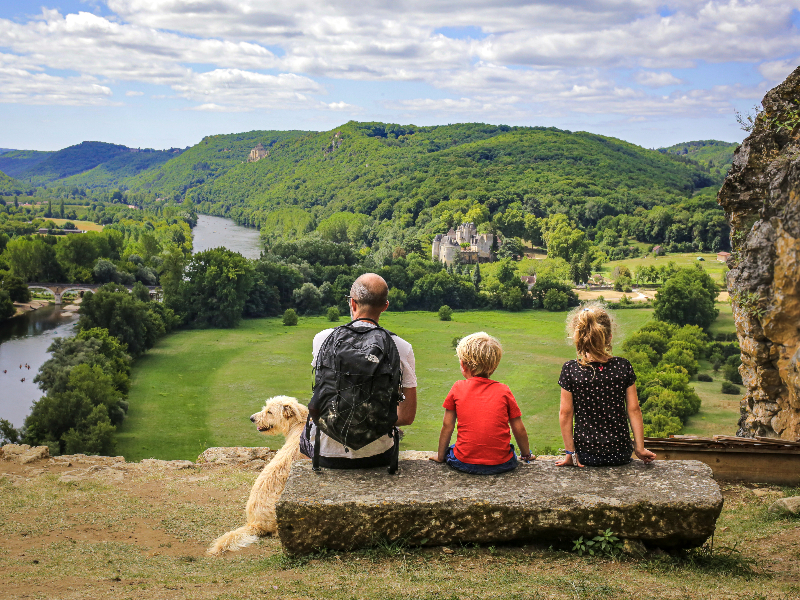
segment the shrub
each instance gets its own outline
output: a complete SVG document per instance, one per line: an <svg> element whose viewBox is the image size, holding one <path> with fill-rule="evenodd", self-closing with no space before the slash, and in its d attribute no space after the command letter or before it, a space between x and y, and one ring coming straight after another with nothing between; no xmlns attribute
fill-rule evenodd
<svg viewBox="0 0 800 600"><path fill-rule="evenodd" d="M458 337L454 337L451 341L451 345L453 349L456 349L462 338L457 336Z"/></svg>
<svg viewBox="0 0 800 600"><path fill-rule="evenodd" d="M338 308L334 306L335 307L330 307L327 311L326 316L327 320L333 322L339 321L340 315Z"/></svg>
<svg viewBox="0 0 800 600"><path fill-rule="evenodd" d="M295 310L290 308L285 311L283 317L283 325L288 326L296 326L298 322L298 318L297 314Z"/></svg>
<svg viewBox="0 0 800 600"><path fill-rule="evenodd" d="M697 379L698 381L709 382L713 382L713 378L710 375L702 373L704 374L698 374Z"/></svg>
<svg viewBox="0 0 800 600"><path fill-rule="evenodd" d="M452 321L452 316L453 310L447 305L443 305L438 309L438 314L439 320L444 321Z"/></svg>
<svg viewBox="0 0 800 600"><path fill-rule="evenodd" d="M736 395L740 395L740 388L736 385L728 381L722 381L721 391L723 394Z"/></svg>

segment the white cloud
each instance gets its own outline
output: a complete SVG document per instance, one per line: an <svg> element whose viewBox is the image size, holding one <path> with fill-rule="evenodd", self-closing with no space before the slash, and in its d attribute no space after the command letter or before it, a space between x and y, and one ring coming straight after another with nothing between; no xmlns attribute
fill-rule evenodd
<svg viewBox="0 0 800 600"><path fill-rule="evenodd" d="M777 83L782 81L800 65L800 57L792 59L773 61L762 63L759 67L759 72L768 80L773 83Z"/></svg>
<svg viewBox="0 0 800 600"><path fill-rule="evenodd" d="M12 103L23 102L29 104L82 105L109 105L112 92L110 88L99 84L91 77L74 77L68 78L53 76L42 72L37 73L13 67L0 66L0 103Z"/></svg>
<svg viewBox="0 0 800 600"><path fill-rule="evenodd" d="M648 87L656 88L660 87L676 85L683 83L680 79L668 72L639 71L635 76L637 82Z"/></svg>
<svg viewBox="0 0 800 600"><path fill-rule="evenodd" d="M134 91L130 90L125 93L125 95L130 97L139 96L143 96L144 94L143 92L139 91Z"/></svg>
<svg viewBox="0 0 800 600"><path fill-rule="evenodd" d="M58 68L77 75L47 79L51 86L64 85L64 97L93 104L102 93L79 93L84 79L109 90L119 81L167 86L202 111L243 111L259 109L359 110L338 98L328 98L320 79L413 83L437 89L436 98L405 99L383 104L387 107L408 112L463 115L519 115L611 112L629 117L729 111L731 100L760 93L760 88L723 87L697 90L670 70L691 68L701 61L708 63L734 62L756 66L767 81L776 82L792 69L786 55L800 55L800 37L791 23L792 10L800 8L800 0L673 0L667 4L674 13L664 18L658 14L664 0L442 0L405 0L401 4L377 0L295 0L288 4L253 0L105 0L115 16L105 17L87 12L64 15L55 10L43 10L39 18L24 22L0 19L0 38L9 54L0 56L0 67L21 69L30 83L35 74ZM435 32L445 27L478 27L488 36L483 39L453 39ZM666 85L682 88L667 96L655 92ZM11 96L26 102L22 83ZM35 94L40 103L59 94Z"/></svg>

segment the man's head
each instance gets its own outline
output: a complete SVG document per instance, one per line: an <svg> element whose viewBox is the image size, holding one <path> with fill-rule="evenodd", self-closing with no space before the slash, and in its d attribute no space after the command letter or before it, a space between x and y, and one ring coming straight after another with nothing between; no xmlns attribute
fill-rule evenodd
<svg viewBox="0 0 800 600"><path fill-rule="evenodd" d="M457 355L463 367L466 367L473 376L486 377L491 376L498 366L502 356L502 347L497 339L484 332L477 332L461 339L456 349Z"/></svg>
<svg viewBox="0 0 800 600"><path fill-rule="evenodd" d="M352 318L369 318L377 321L381 313L388 308L388 286L382 277L373 273L366 273L357 278L351 287L350 296L350 308Z"/></svg>

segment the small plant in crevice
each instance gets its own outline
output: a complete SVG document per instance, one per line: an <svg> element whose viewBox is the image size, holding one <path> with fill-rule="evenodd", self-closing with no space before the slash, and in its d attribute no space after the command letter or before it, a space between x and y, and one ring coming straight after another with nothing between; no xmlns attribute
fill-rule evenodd
<svg viewBox="0 0 800 600"><path fill-rule="evenodd" d="M739 306L743 310L752 317L762 319L766 311L762 301L764 300L758 292L749 292L741 291L734 294L733 299Z"/></svg>
<svg viewBox="0 0 800 600"><path fill-rule="evenodd" d="M621 552L624 543L608 529L600 534L591 538L580 536L574 543L572 550L580 556L587 553L591 556L613 556Z"/></svg>

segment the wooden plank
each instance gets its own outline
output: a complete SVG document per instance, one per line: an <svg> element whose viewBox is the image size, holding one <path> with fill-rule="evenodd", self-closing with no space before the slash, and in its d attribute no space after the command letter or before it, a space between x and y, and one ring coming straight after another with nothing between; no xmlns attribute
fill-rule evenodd
<svg viewBox="0 0 800 600"><path fill-rule="evenodd" d="M646 446L657 453L657 460L698 460L708 465L712 469L715 479L756 483L767 483L779 485L796 486L800 485L800 453L748 452L725 450L674 448L655 449L651 446Z"/></svg>

